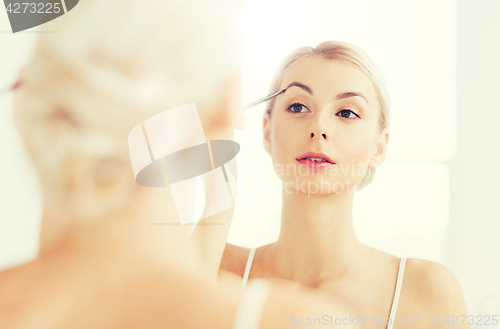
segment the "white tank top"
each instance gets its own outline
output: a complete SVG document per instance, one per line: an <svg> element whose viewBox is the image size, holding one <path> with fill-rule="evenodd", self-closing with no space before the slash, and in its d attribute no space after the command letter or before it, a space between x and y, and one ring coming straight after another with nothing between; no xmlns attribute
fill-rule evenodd
<svg viewBox="0 0 500 329"><path fill-rule="evenodd" d="M402 283L404 272L405 263L407 258L401 258L397 279L396 288L394 295L389 318L390 317L391 321L388 325L387 329L392 329L394 322L399 299ZM251 248L247 261L243 277L242 285L242 289L247 286L248 279L253 262L254 256L255 256L256 248ZM250 282L252 282L255 280L263 280L261 279L255 279Z"/></svg>

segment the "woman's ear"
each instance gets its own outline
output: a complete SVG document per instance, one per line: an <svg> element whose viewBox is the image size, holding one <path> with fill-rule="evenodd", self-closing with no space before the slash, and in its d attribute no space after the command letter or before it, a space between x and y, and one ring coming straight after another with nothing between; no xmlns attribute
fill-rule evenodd
<svg viewBox="0 0 500 329"><path fill-rule="evenodd" d="M375 143L373 155L370 161L370 167L377 167L383 163L385 159L386 155L388 142L389 138L389 131L386 127L380 134L376 143Z"/></svg>
<svg viewBox="0 0 500 329"><path fill-rule="evenodd" d="M132 199L137 198L137 193L140 189L133 176L130 171L130 165L124 159L112 157L110 158L103 158L91 157L89 160L76 154L67 160L71 165L71 169L67 172L65 185L70 186L64 190L65 197L62 201L64 202L64 206L75 218L79 218L83 220L95 220L103 218L111 214L116 214L126 209Z"/></svg>
<svg viewBox="0 0 500 329"><path fill-rule="evenodd" d="M267 153L271 154L271 137L270 131L271 133L271 117L269 112L264 113L263 122L263 141L264 147Z"/></svg>

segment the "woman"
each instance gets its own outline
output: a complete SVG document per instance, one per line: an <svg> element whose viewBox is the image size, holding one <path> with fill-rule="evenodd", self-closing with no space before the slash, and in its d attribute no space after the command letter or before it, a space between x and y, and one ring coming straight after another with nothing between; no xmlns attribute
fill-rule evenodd
<svg viewBox="0 0 500 329"><path fill-rule="evenodd" d="M285 328L290 314L303 317L329 313L342 316L341 308L309 294L295 296L261 282L248 293L242 294L230 284L220 285L212 278L210 267L201 256L200 246L189 244L189 226L151 225L178 221L170 189L141 187L134 180L127 143L130 130L147 118L177 106L195 101L206 138L231 139L240 103L239 63L235 37L221 9L213 2L206 6L202 1L107 0L103 1L85 0L66 15L50 23L56 34L41 34L33 57L21 74L15 89L15 120L39 177L44 199L44 210L38 258L29 263L0 272L0 328L229 328ZM233 207L215 216L222 222L230 222ZM215 248L208 263L212 264L218 253ZM197 238L204 239L214 236L205 232Z"/></svg>
<svg viewBox="0 0 500 329"><path fill-rule="evenodd" d="M243 285L255 278L262 278L315 289L335 298L339 298L357 314L372 318L382 318L381 326L391 322L387 319L422 318L425 326L429 317L439 316L439 326L448 325L440 320L467 313L460 285L452 272L441 264L416 258L402 259L363 244L356 238L352 217L355 192L370 183L378 166L384 161L389 137L389 112L387 96L381 75L363 51L351 44L326 41L314 48L303 47L296 50L285 60L274 78L270 94L286 88L286 92L270 101L263 119L264 147L271 157L277 174L283 183L283 194L280 236L276 242L254 249L249 249L227 244L224 253L219 274L233 273L242 278Z"/></svg>

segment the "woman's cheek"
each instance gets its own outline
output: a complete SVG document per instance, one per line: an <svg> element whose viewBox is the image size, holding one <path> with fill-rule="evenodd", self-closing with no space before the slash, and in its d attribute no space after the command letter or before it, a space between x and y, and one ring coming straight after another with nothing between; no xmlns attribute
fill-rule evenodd
<svg viewBox="0 0 500 329"><path fill-rule="evenodd" d="M298 146L297 147L300 137L296 133L301 131L290 124L286 124L284 120L279 122L279 125L274 125L271 131L271 143L272 147L271 152L274 170L279 179L286 183L293 179L294 176L289 176L290 172L294 173L297 169L292 167L299 167L294 158L299 155L301 151Z"/></svg>
<svg viewBox="0 0 500 329"><path fill-rule="evenodd" d="M294 138L297 138L296 134L293 133L293 131L298 131L294 129L281 122L273 126L272 135L272 147L273 159L275 159L277 163L282 163L286 162L288 157L293 156L293 149L292 149L295 144Z"/></svg>
<svg viewBox="0 0 500 329"><path fill-rule="evenodd" d="M366 168L370 157L370 150L371 140L366 132L358 131L357 133L345 134L342 136L336 136L336 141L337 139L335 150L339 153L332 156L336 157L341 167L345 167L344 170L352 173L353 172L351 167L354 166L355 172L359 172Z"/></svg>

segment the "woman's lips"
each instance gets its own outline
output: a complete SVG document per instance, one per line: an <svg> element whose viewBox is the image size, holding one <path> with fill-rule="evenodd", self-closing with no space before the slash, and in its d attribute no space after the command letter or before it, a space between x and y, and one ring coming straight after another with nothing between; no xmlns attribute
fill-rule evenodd
<svg viewBox="0 0 500 329"><path fill-rule="evenodd" d="M311 168L317 169L329 167L335 165L335 162L329 157L326 154L322 153L308 152L303 154L297 158L296 159L299 163L308 167ZM322 161L315 161L317 160L324 160Z"/></svg>
<svg viewBox="0 0 500 329"><path fill-rule="evenodd" d="M334 164L329 162L323 161L316 161L304 158L305 159L297 159L297 161L301 164L313 169L319 169L329 167L334 165Z"/></svg>

